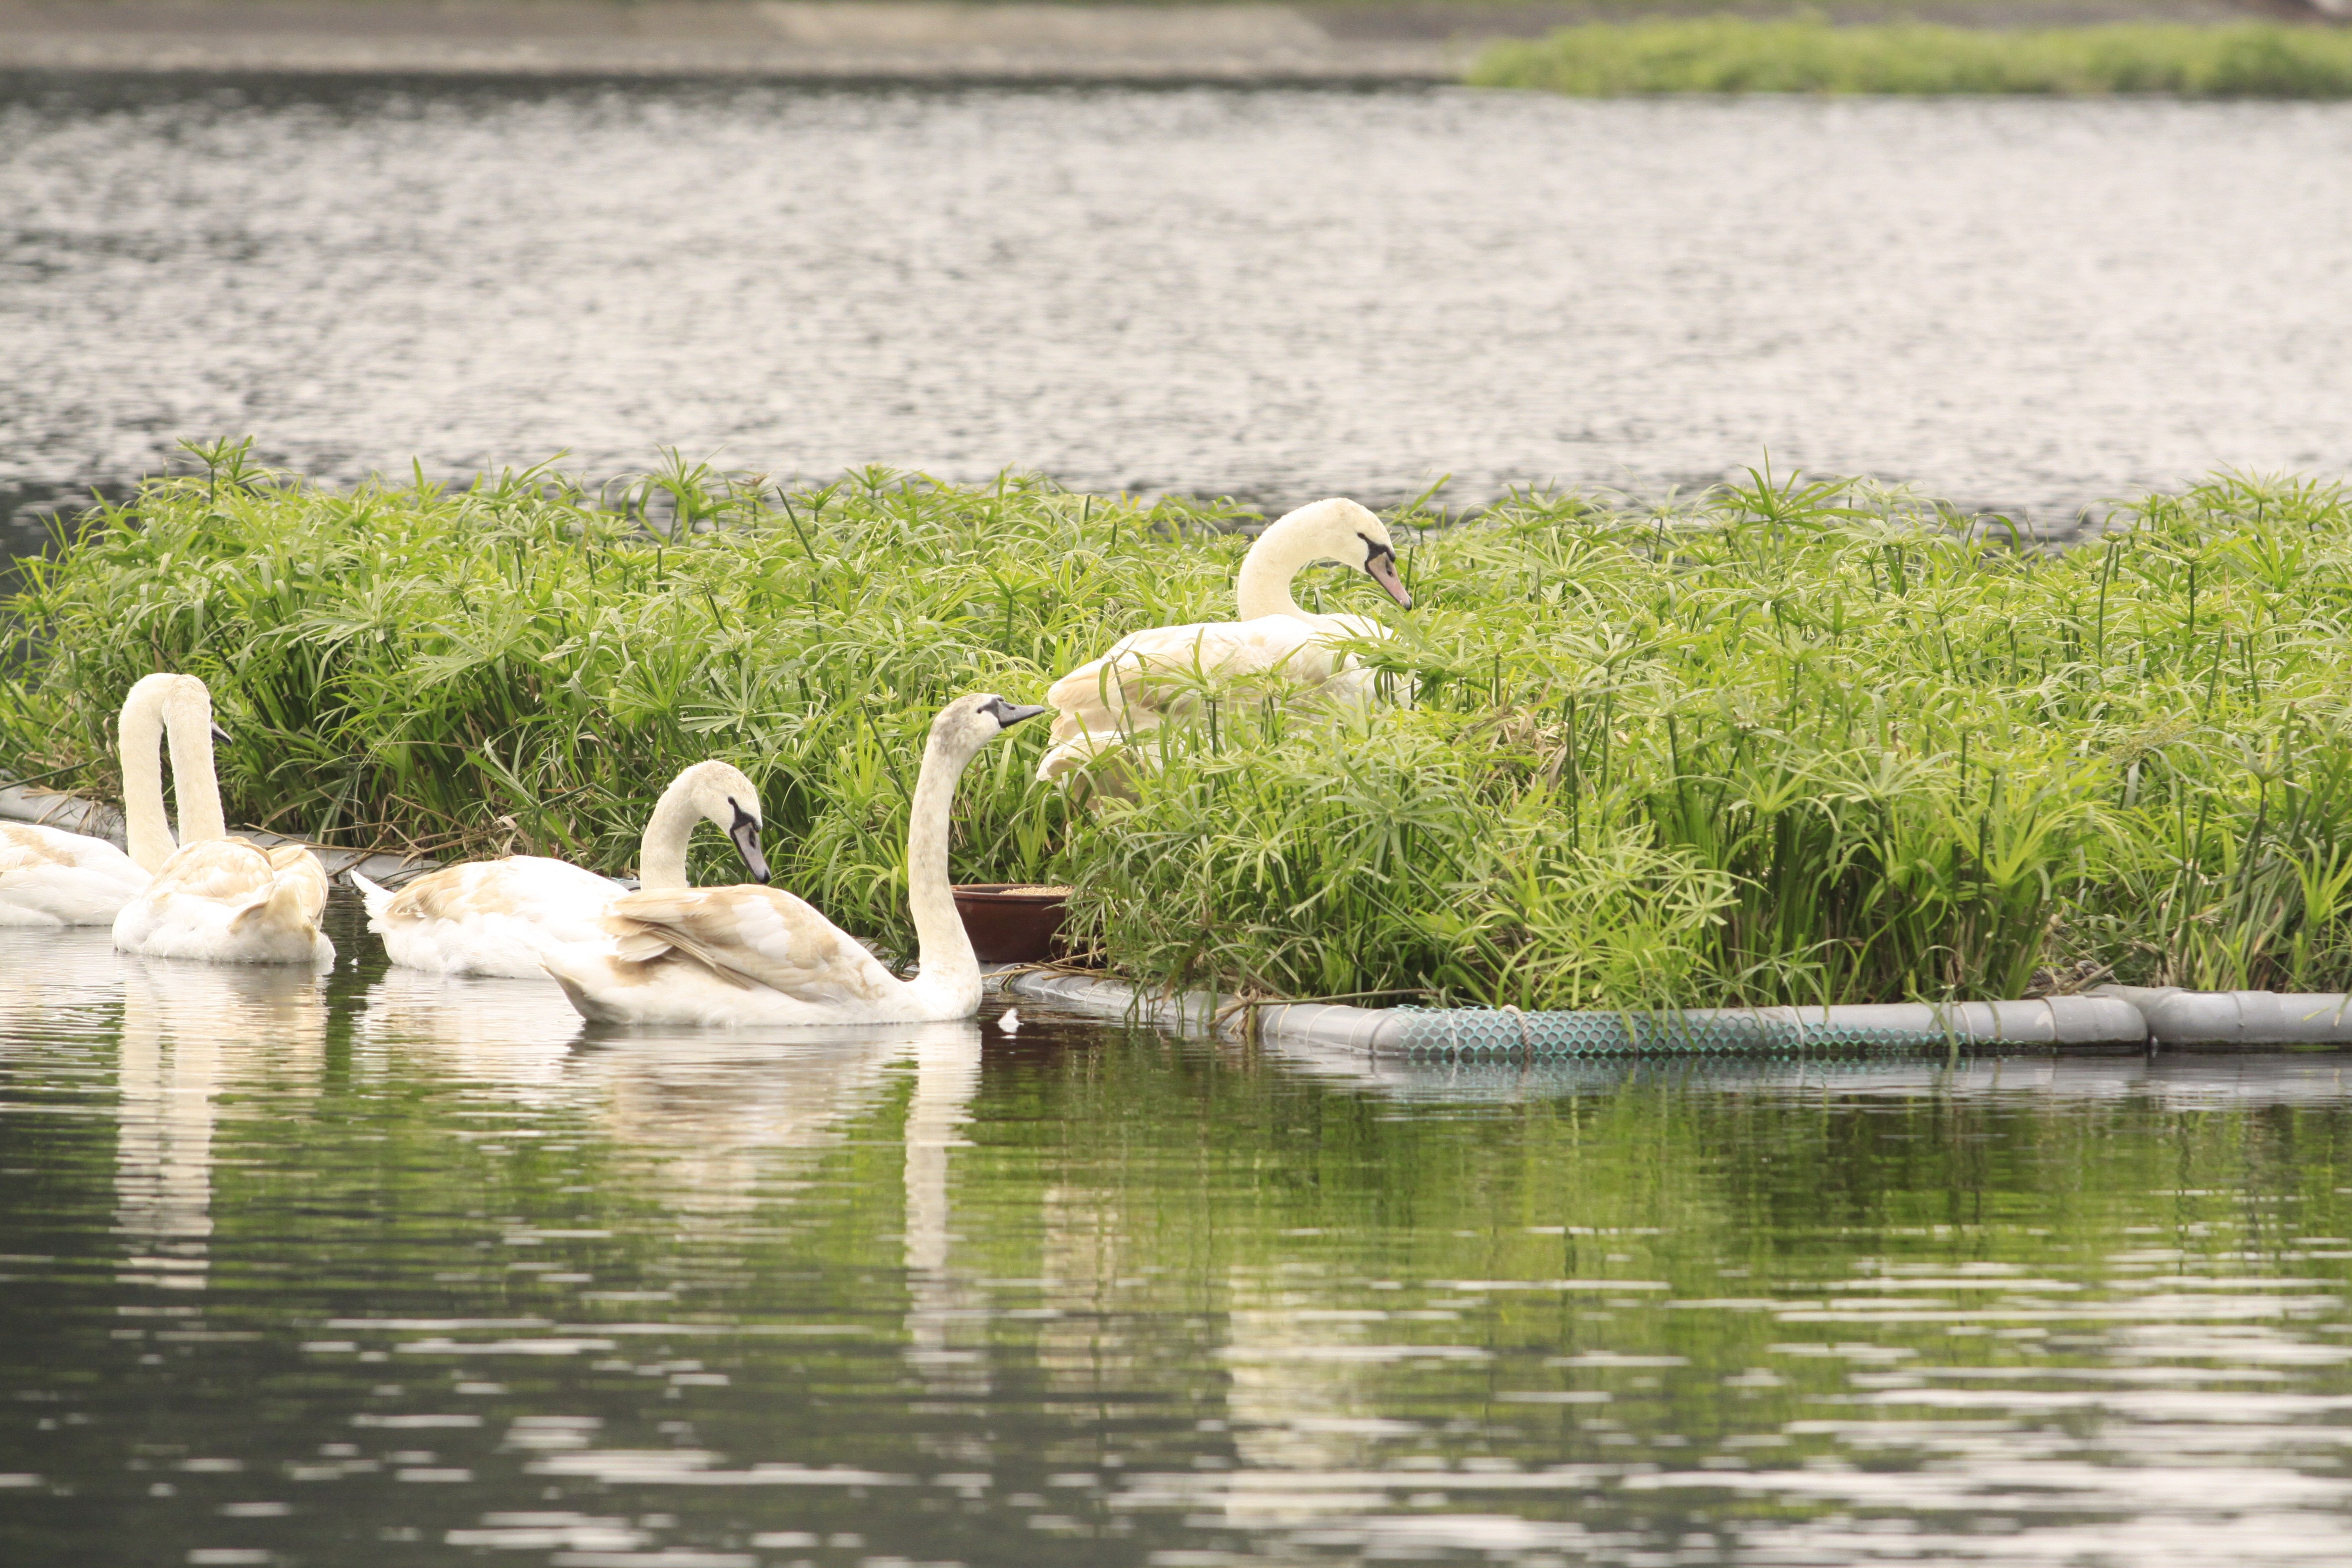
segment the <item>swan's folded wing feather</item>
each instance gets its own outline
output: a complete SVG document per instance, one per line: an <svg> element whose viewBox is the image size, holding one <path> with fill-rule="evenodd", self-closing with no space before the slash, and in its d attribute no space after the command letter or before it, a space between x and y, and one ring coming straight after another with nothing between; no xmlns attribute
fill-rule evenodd
<svg viewBox="0 0 2352 1568"><path fill-rule="evenodd" d="M499 860L466 863L438 870L407 884L387 903L382 918L389 921L448 922L464 926L495 917L511 917L560 932L594 920L606 903L625 891L620 883L568 863L540 857L509 857Z"/></svg>
<svg viewBox="0 0 2352 1568"><path fill-rule="evenodd" d="M1327 628L1292 616L1276 615L1242 622L1205 623L1145 629L1128 635L1100 658L1070 671L1049 687L1047 701L1057 711L1052 737L1058 743L1084 734L1142 729L1192 708L1202 682L1229 683L1273 678L1311 688L1328 680L1342 662L1328 644Z"/></svg>
<svg viewBox="0 0 2352 1568"><path fill-rule="evenodd" d="M150 887L149 896L156 900L173 894L232 904L270 892L277 879L277 871L267 856L253 845L238 838L199 841L178 848L163 864Z"/></svg>
<svg viewBox="0 0 2352 1568"><path fill-rule="evenodd" d="M297 904L304 918L315 924L321 918L331 888L322 864L313 852L301 845L279 844L263 851L281 884L291 884L297 891Z"/></svg>
<svg viewBox="0 0 2352 1568"><path fill-rule="evenodd" d="M646 963L673 951L733 982L756 984L814 1005L878 1000L900 984L868 952L804 901L781 889L743 884L736 887L651 890L626 894L611 904L604 921L621 958Z"/></svg>
<svg viewBox="0 0 2352 1568"><path fill-rule="evenodd" d="M71 867L79 863L72 846L67 842L68 835L30 825L0 823L0 875L42 868Z"/></svg>

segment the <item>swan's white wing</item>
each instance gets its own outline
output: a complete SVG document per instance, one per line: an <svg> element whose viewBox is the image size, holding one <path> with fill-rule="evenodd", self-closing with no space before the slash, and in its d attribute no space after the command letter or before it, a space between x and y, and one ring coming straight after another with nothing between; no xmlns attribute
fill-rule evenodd
<svg viewBox="0 0 2352 1568"><path fill-rule="evenodd" d="M626 894L610 905L604 921L622 962L648 965L679 953L734 984L761 985L803 1002L824 1005L879 1001L903 986L870 952L803 900L785 891L759 885L644 891Z"/></svg>
<svg viewBox="0 0 2352 1568"><path fill-rule="evenodd" d="M264 852L280 885L294 889L305 918L314 925L322 916L331 887L322 864L312 851L299 845L282 844L269 847Z"/></svg>
<svg viewBox="0 0 2352 1568"><path fill-rule="evenodd" d="M111 921L123 905L145 889L150 878L125 853L103 840L36 825L0 823L0 925L102 924Z"/></svg>
<svg viewBox="0 0 2352 1568"><path fill-rule="evenodd" d="M509 921L527 922L555 942L595 942L604 935L599 921L607 904L626 890L620 883L568 863L541 857L511 857L499 860L466 863L438 870L410 883L392 897L372 929L388 936L394 928L442 924L475 931Z"/></svg>
<svg viewBox="0 0 2352 1568"><path fill-rule="evenodd" d="M179 896L225 904L240 904L275 889L277 870L260 848L240 838L205 840L176 849L155 875L148 891L151 900Z"/></svg>
<svg viewBox="0 0 2352 1568"><path fill-rule="evenodd" d="M568 948L603 947L608 937L600 921L608 904L625 890L620 883L564 862L540 857L511 857L450 867L419 879L394 894L367 884L371 930L380 935L395 965L435 972L540 978L549 944Z"/></svg>
<svg viewBox="0 0 2352 1568"><path fill-rule="evenodd" d="M1050 748L1035 776L1048 783L1120 746L1126 739L1196 710L1206 689L1221 689L1250 694L1362 701L1370 689L1357 660L1333 647L1333 638L1387 633L1386 628L1362 616L1301 617L1277 614L1246 621L1151 628L1129 635L1100 658L1063 676L1048 689L1047 701L1056 710Z"/></svg>
<svg viewBox="0 0 2352 1568"><path fill-rule="evenodd" d="M1144 629L1121 639L1107 654L1060 677L1048 690L1047 702L1057 710L1052 738L1062 742L1080 735L1144 729L1196 707L1200 687L1206 681L1277 680L1312 689L1329 679L1341 664L1322 627L1297 617L1276 615L1243 622L1208 623Z"/></svg>

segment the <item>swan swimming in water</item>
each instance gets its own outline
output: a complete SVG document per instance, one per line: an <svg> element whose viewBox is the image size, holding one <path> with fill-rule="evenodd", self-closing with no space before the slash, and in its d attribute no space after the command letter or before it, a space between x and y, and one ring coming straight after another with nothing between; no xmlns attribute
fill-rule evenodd
<svg viewBox="0 0 2352 1568"><path fill-rule="evenodd" d="M1362 569L1402 607L1412 608L1412 596L1398 576L1390 532L1373 513L1352 500L1334 497L1297 509L1268 526L1252 546L1236 578L1237 621L1153 627L1129 634L1100 658L1075 668L1052 684L1045 700L1055 711L1052 742L1035 776L1049 783L1196 706L1193 685L1203 677L1277 679L1303 696L1361 703L1369 693L1370 672L1332 646L1339 639L1389 637L1388 627L1366 616L1310 614L1294 602L1290 584L1303 567L1325 560Z"/></svg>
<svg viewBox="0 0 2352 1568"><path fill-rule="evenodd" d="M532 855L449 866L393 891L352 872L368 908L370 930L380 935L394 965L442 973L542 979L546 973L540 957L548 942L569 948L604 941L602 918L611 902L629 890L622 883L565 862ZM639 859L641 888L653 891L688 889L687 858L696 821L708 819L726 831L756 882L765 882L770 875L760 847L761 804L748 777L725 762L707 761L684 769L662 795L643 833Z"/></svg>
<svg viewBox="0 0 2352 1568"><path fill-rule="evenodd" d="M34 824L0 823L0 926L110 925L124 906L148 887L152 870L173 847L158 775L151 791L134 791L127 807L131 842L147 847L152 858L143 863L104 839ZM120 731L190 723L194 718L187 709L166 707L169 678L152 678L135 684L127 697L119 721ZM142 755L151 768L160 766L152 739ZM125 752L126 781L136 764ZM182 825L184 835L189 824L184 801ZM174 737L175 749L185 744L185 737ZM204 723L217 735L207 715Z"/></svg>
<svg viewBox="0 0 2352 1568"><path fill-rule="evenodd" d="M147 888L122 907L113 923L114 946L129 953L231 963L330 965L335 950L318 926L329 889L324 868L308 849L294 844L265 849L226 833L215 771L210 694L200 679L180 674L155 674L137 682L122 713L121 745L130 858L153 872ZM159 748L168 734L183 842L174 849L163 814Z"/></svg>
<svg viewBox="0 0 2352 1568"><path fill-rule="evenodd" d="M963 697L945 707L933 721L911 806L908 837L908 901L919 941L919 972L914 980L900 980L862 945L800 898L765 886L642 890L614 900L603 919L607 939L596 948L544 947L541 961L584 1017L599 1022L705 1026L890 1024L969 1018L979 1010L982 988L979 963L953 903L949 870L950 816L955 785L972 756L1008 728L1045 711L985 693Z"/></svg>

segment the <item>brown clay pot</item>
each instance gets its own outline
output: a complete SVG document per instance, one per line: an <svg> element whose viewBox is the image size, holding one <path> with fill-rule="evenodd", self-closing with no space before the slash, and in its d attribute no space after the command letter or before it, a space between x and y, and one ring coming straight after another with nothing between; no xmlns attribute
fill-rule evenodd
<svg viewBox="0 0 2352 1568"><path fill-rule="evenodd" d="M952 889L955 903L978 959L983 963L1040 962L1056 954L1056 939L1063 922L1066 889L1008 890L1017 885L1000 884L959 885Z"/></svg>

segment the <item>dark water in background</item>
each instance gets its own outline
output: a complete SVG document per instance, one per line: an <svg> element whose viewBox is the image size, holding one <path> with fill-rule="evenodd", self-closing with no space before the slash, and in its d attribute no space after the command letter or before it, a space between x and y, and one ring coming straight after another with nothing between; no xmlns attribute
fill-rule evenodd
<svg viewBox="0 0 2352 1568"><path fill-rule="evenodd" d="M1336 490L1395 501L1449 472L1465 502L1528 480L1654 488L1710 481L1749 461L1866 473L2059 521L2082 504L2226 465L2340 472L2352 464L2352 106L1931 100L1589 102L1462 90L1381 92L284 87L46 89L17 80L0 102L0 510L157 469L179 437L254 433L265 455L327 479L566 460L596 477L645 468L667 444L742 468L816 476L874 460L967 479L1032 466L1081 486L1234 492L1276 507Z"/></svg>
<svg viewBox="0 0 2352 1568"><path fill-rule="evenodd" d="M980 1567L1180 1568L1278 1563L2319 1564L2352 1558L2352 1105L2335 1058L2018 1060L1974 1065L1381 1073L1066 1020L751 1039L585 1038L551 986L390 974L339 904L343 963L323 991L289 973L116 958L102 934L0 933L0 1552L8 1563L551 1564L554 1568Z"/></svg>

